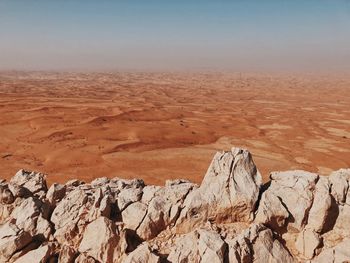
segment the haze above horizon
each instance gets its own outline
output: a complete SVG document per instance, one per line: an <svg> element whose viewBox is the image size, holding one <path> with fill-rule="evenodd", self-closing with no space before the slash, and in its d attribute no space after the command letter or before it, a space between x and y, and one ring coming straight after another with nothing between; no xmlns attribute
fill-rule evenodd
<svg viewBox="0 0 350 263"><path fill-rule="evenodd" d="M306 71L345 72L350 71L350 1L327 1L323 0L295 1L165 1L156 0L106 1L76 0L72 1L16 0L18 1L0 0L0 70L7 70L171 70L224 70L247 71Z"/></svg>

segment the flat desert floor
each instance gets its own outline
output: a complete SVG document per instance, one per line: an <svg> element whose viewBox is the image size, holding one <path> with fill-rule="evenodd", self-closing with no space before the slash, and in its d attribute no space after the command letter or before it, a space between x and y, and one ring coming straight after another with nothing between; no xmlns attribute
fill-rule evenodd
<svg viewBox="0 0 350 263"><path fill-rule="evenodd" d="M350 77L338 76L301 76L225 73L91 73L87 74L77 73L1 72L0 80L0 178L8 178L21 168L48 173L48 182L64 182L73 178L89 181L100 176L132 178L143 178L146 183L163 184L166 179L186 178L196 182L200 182L215 152L237 146L248 148L253 154L254 159L265 180L271 171L293 169L304 169L326 175L333 170L350 166Z"/></svg>

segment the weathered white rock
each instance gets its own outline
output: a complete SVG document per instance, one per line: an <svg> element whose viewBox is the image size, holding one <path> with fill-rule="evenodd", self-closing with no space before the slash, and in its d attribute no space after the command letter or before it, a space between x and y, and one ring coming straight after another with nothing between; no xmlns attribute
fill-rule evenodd
<svg viewBox="0 0 350 263"><path fill-rule="evenodd" d="M24 229L24 231L29 232L32 236L41 235L47 240L51 232L51 226L49 222L44 218L48 213L48 207L43 204L40 200L35 197L30 197L21 202L21 204L14 209L11 215L11 218L14 219L17 226Z"/></svg>
<svg viewBox="0 0 350 263"><path fill-rule="evenodd" d="M319 234L310 229L304 229L304 230L300 232L297 239L295 243L295 245L297 249L301 254L305 256L306 259L312 259L315 255L316 250L321 244L321 240Z"/></svg>
<svg viewBox="0 0 350 263"><path fill-rule="evenodd" d="M159 233L175 223L178 218L179 214L185 198L195 185L191 183L184 182L180 182L177 184L172 184L167 186L163 188L159 188L154 194L154 195L150 200L147 207L147 212L139 225L136 230L137 234L143 239L146 240L150 239L154 237Z"/></svg>
<svg viewBox="0 0 350 263"><path fill-rule="evenodd" d="M319 233L323 231L330 212L331 204L332 200L331 200L329 180L325 177L320 177L316 185L312 206L309 212L307 228L312 229Z"/></svg>
<svg viewBox="0 0 350 263"><path fill-rule="evenodd" d="M216 154L199 188L189 193L184 203L184 208L180 214L178 230L187 231L199 223L209 221L222 222L251 221L253 218L253 213L258 199L261 182L261 176L256 167L249 152L238 148L234 148L230 151Z"/></svg>
<svg viewBox="0 0 350 263"><path fill-rule="evenodd" d="M0 226L0 262L8 262L9 260L15 252L23 248L31 242L32 238L30 234L17 227L16 225L10 222L8 222L5 224Z"/></svg>
<svg viewBox="0 0 350 263"><path fill-rule="evenodd" d="M46 199L47 199L51 206L55 206L57 202L61 201L64 197L66 193L66 185L64 185L55 183L51 185L51 186L48 190L46 195Z"/></svg>
<svg viewBox="0 0 350 263"><path fill-rule="evenodd" d="M150 263L158 263L160 262L160 258L151 251L148 245L147 243L143 244L138 247L125 258L126 259L122 261L125 263L141 263L145 262Z"/></svg>
<svg viewBox="0 0 350 263"><path fill-rule="evenodd" d="M259 206L255 221L259 223L262 223L267 225L273 229L278 230L286 225L286 221L289 217L289 213L278 197L271 191L265 191L262 195Z"/></svg>
<svg viewBox="0 0 350 263"><path fill-rule="evenodd" d="M77 251L72 247L68 246L62 246L62 247L59 252L58 263L73 263L76 256L77 255Z"/></svg>
<svg viewBox="0 0 350 263"><path fill-rule="evenodd" d="M319 263L326 263L330 262L335 263L339 263L350 262L350 239L345 239L345 240L339 243L335 246L324 250L314 259L310 262Z"/></svg>
<svg viewBox="0 0 350 263"><path fill-rule="evenodd" d="M119 255L116 255L119 238L119 232L114 223L110 220L104 217L99 217L88 225L84 233L83 238L79 246L79 252L83 253L101 262L114 262L114 258Z"/></svg>
<svg viewBox="0 0 350 263"><path fill-rule="evenodd" d="M272 231L268 228L261 224L254 224L237 237L231 240L226 239L225 241L229 244L229 262L258 262L256 263L273 262L277 263L280 262L294 262L293 258L286 249L273 235Z"/></svg>
<svg viewBox="0 0 350 263"><path fill-rule="evenodd" d="M144 218L147 212L148 207L147 205L140 202L134 202L125 209L122 213L122 221L123 221L125 225L124 227L129 229L136 230L139 226Z"/></svg>
<svg viewBox="0 0 350 263"><path fill-rule="evenodd" d="M60 263L81 262L89 263L106 262L239 262L302 262L309 259L318 262L350 262L349 248L350 232L350 169L342 169L332 173L329 178L302 171L275 172L271 174L271 180L261 189L261 178L248 151L234 148L232 151L216 154L201 185L197 186L186 180L167 181L165 186L145 186L142 180L135 180L99 178L90 183L73 180L63 185L54 184L47 190L44 174L21 171L9 182L0 179L0 262L53 262L58 259Z"/></svg>
<svg viewBox="0 0 350 263"><path fill-rule="evenodd" d="M48 258L53 254L53 251L52 246L48 245L45 245L38 248L27 253L15 261L15 263L43 263L47 262Z"/></svg>
<svg viewBox="0 0 350 263"><path fill-rule="evenodd" d="M290 231L294 231L298 232L301 231L307 222L308 215L312 205L313 201L313 197L317 180L319 179L319 176L316 174L298 170L293 171L277 172L270 174L271 184L266 191L267 194L272 193L280 199L283 205L288 211L290 215L288 219L288 227Z"/></svg>
<svg viewBox="0 0 350 263"><path fill-rule="evenodd" d="M77 263L97 263L97 261L93 258L89 256L82 254L80 254L75 260L74 262Z"/></svg>
<svg viewBox="0 0 350 263"><path fill-rule="evenodd" d="M167 259L172 263L189 262L207 262L209 263L224 262L227 248L227 244L223 241L220 235L212 230L200 229L195 231L178 238L175 242L175 247L172 248L170 253Z"/></svg>
<svg viewBox="0 0 350 263"><path fill-rule="evenodd" d="M113 198L110 191L107 187L102 190L100 187L94 188L88 185L79 185L70 191L57 205L52 214L51 219L55 226L56 231L54 235L57 240L62 244L69 245L75 247L80 241L84 230L87 224L100 216L109 216L111 210L110 206Z"/></svg>
<svg viewBox="0 0 350 263"><path fill-rule="evenodd" d="M347 195L350 194L349 191L350 170L350 169L341 169L339 170L334 172L329 175L329 180L331 184L331 193L335 199L338 204L343 204L348 203L349 206L350 204L350 200L347 201Z"/></svg>
<svg viewBox="0 0 350 263"><path fill-rule="evenodd" d="M24 187L30 191L34 194L36 194L40 196L45 195L45 194L47 190L46 178L45 174L27 171L23 170L19 170L11 180L11 184L15 184Z"/></svg>
<svg viewBox="0 0 350 263"><path fill-rule="evenodd" d="M14 202L15 198L13 194L8 187L8 185L6 184L0 184L0 205L3 204L10 204Z"/></svg>

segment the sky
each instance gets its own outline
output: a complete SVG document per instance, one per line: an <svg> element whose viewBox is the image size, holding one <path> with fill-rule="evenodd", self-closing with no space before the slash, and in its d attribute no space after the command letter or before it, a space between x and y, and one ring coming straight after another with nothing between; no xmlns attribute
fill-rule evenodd
<svg viewBox="0 0 350 263"><path fill-rule="evenodd" d="M251 1L247 0L175 0L127 0L121 1L93 0L0 0L0 70L83 70L102 71L125 70L219 70L246 71L329 71L350 72L350 0L292 0L288 1L280 0Z"/></svg>

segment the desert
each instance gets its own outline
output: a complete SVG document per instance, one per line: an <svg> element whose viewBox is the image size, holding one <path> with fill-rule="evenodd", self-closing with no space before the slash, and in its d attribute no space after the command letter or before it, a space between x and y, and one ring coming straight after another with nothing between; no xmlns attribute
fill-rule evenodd
<svg viewBox="0 0 350 263"><path fill-rule="evenodd" d="M0 75L0 178L9 179L20 169L42 172L49 175L47 179L49 185L53 183L63 183L73 178L88 182L100 177L142 178L147 184L163 185L166 180L184 178L196 183L200 182L214 153L218 150L230 149L233 145L249 149L262 175L263 180L268 181L270 171L301 169L325 175L341 168L350 167L350 88L350 78L346 75L241 73L221 72L157 72L76 73L3 71Z"/></svg>

